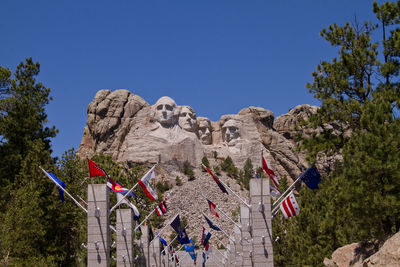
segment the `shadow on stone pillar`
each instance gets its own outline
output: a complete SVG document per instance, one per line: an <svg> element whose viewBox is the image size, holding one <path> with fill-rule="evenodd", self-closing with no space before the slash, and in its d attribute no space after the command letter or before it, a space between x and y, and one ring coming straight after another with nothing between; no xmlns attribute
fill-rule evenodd
<svg viewBox="0 0 400 267"><path fill-rule="evenodd" d="M116 209L117 229L117 266L128 267L134 266L133 251L133 242L134 238L133 233L133 213L131 209Z"/></svg>
<svg viewBox="0 0 400 267"><path fill-rule="evenodd" d="M94 266L110 266L110 240L111 242L109 224L109 190L105 184L93 184L93 189L91 184L88 185L88 211L87 218L88 222L87 233L88 238L87 259L87 264L89 267Z"/></svg>
<svg viewBox="0 0 400 267"><path fill-rule="evenodd" d="M271 202L270 194L269 179L250 179L250 205L252 206L250 215L252 239L251 258L252 266L257 267L273 266L272 229Z"/></svg>

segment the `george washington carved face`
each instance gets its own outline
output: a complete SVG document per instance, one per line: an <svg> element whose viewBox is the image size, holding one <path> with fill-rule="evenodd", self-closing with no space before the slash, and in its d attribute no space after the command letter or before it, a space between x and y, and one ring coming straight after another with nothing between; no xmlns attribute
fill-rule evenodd
<svg viewBox="0 0 400 267"><path fill-rule="evenodd" d="M164 127L169 127L173 125L177 122L177 113L176 109L177 109L175 101L169 97L165 96L159 99L154 106L155 108L155 119Z"/></svg>

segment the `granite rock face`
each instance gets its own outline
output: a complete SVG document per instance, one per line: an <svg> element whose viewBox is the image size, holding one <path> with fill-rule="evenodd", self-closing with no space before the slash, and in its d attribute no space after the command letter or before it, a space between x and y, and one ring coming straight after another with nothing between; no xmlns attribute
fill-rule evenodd
<svg viewBox="0 0 400 267"><path fill-rule="evenodd" d="M214 122L204 117L198 117L195 111L189 106L178 106L172 98L162 97L152 106L139 96L133 94L127 90L122 89L112 92L108 90L100 90L88 107L88 116L81 143L77 154L82 156L100 153L111 154L116 161L127 163L153 163L158 162L180 166L187 160L192 166L198 166L205 154L209 159L216 154L218 159L223 159L230 155L237 167L242 167L247 158L251 159L255 167L260 167L261 152L279 177L287 176L290 180L296 179L307 166L304 155L296 151L296 128L302 119L306 119L317 110L317 107L306 105L297 106L288 113L274 119L274 114L270 111L260 107L250 107L242 109L238 114L231 114L222 116L219 121Z"/></svg>
<svg viewBox="0 0 400 267"><path fill-rule="evenodd" d="M351 266L355 267L384 266L400 266L400 231L384 242L362 243L355 243L339 248L333 252L331 259L325 258L324 261L325 266L330 267L338 267Z"/></svg>
<svg viewBox="0 0 400 267"><path fill-rule="evenodd" d="M190 234L201 238L201 230L205 222L200 211L207 213L208 209L207 201L202 201L201 193L203 193L229 215L237 209L240 203L233 194L223 195L210 176L199 168L203 156L207 156L212 167L218 165L229 155L237 167L242 168L246 160L250 158L255 168L261 167L261 153L280 179L285 176L290 180L294 180L308 167L304 155L296 151L295 131L302 118L316 111L316 107L307 105L299 106L290 112L275 119L273 112L260 107L250 107L242 109L238 114L222 115L219 121L211 121L207 118L198 116L190 106L176 104L174 100L166 96L160 98L155 104L151 105L140 97L126 90L100 90L87 109L88 116L81 143L77 154L82 157L100 153L108 154L128 167L135 163L142 163L148 165L160 162L156 169L158 181L166 181L174 187L167 192L169 211L166 216L166 222L179 212L191 222L189 229ZM221 172L220 179L244 199L248 200L248 192L240 186L236 180ZM190 181L182 172L182 166L186 160L194 167L195 180ZM224 229L233 229L233 223L223 217L215 221ZM215 234L225 245L228 240L222 233ZM175 185L178 176L184 182L179 186Z"/></svg>

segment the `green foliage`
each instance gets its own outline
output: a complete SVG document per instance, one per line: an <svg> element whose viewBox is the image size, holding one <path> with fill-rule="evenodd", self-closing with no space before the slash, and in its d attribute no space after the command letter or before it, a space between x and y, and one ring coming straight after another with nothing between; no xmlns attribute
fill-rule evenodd
<svg viewBox="0 0 400 267"><path fill-rule="evenodd" d="M372 240L382 240L400 230L400 217L397 212L400 207L400 167L400 121L398 114L400 103L399 81L400 37L400 1L393 3L388 2L381 5L374 3L374 10L380 23L377 27L369 23L340 26L333 24L320 33L332 45L338 48L338 57L329 62L321 62L313 76L315 81L307 86L312 94L321 101L321 109L302 126L318 128L320 134L315 134L310 138L303 139L301 148L308 152L308 159L312 162L320 155L332 155L340 153L343 158L335 163L324 178L319 190L313 191L304 186L297 198L300 205L300 214L294 218L282 221L280 214L275 218L273 224L274 236L279 235L281 240L274 245L274 261L276 266L322 266L323 259L330 256L334 250L349 243ZM371 37L377 29L382 30L382 38L379 44L372 42Z"/></svg>
<svg viewBox="0 0 400 267"><path fill-rule="evenodd" d="M254 173L252 161L249 157L245 162L244 167L243 165L243 170L244 171L240 170L240 181L244 187L248 190L249 190L249 185L250 179L254 178Z"/></svg>
<svg viewBox="0 0 400 267"><path fill-rule="evenodd" d="M213 151L213 153L212 151L214 159L217 159L218 155L217 151Z"/></svg>
<svg viewBox="0 0 400 267"><path fill-rule="evenodd" d="M188 161L185 161L183 167L183 173L188 176L188 180L190 181L195 180L194 172L192 168L192 167Z"/></svg>
<svg viewBox="0 0 400 267"><path fill-rule="evenodd" d="M238 222L240 214L240 205L239 205L235 208L237 209L232 210L232 219L236 222Z"/></svg>
<svg viewBox="0 0 400 267"><path fill-rule="evenodd" d="M233 161L229 155L220 165L221 169L227 173L227 175L233 178L237 178L238 176L239 171L235 165L234 165Z"/></svg>
<svg viewBox="0 0 400 267"><path fill-rule="evenodd" d="M181 186L182 185L182 181L180 177L178 176L176 176L176 180L175 178L176 184L177 186Z"/></svg>
<svg viewBox="0 0 400 267"><path fill-rule="evenodd" d="M210 164L208 158L205 156L203 156L202 160L202 164L203 164L208 168L210 168ZM203 172L206 172L205 168L201 167L203 168L201 168Z"/></svg>
<svg viewBox="0 0 400 267"><path fill-rule="evenodd" d="M8 258L9 265L28 266L58 265L67 266L77 265L79 260L84 261L86 256L80 245L86 238L86 214L67 199L61 204L57 188L40 170L39 166L53 173L68 186L69 192L81 195L83 190L80 184L82 176L82 167L75 162L73 150L66 152L59 163L59 167L54 166L55 159L51 159L50 141L56 134L57 130L53 127L49 128L45 126L47 122L47 116L45 112L45 106L50 100L50 89L35 81L41 66L30 58L18 66L13 78L10 71L0 67L1 90L0 107L0 134L1 138L0 149L0 180L2 184L0 191L0 219L2 223L0 227L0 259Z"/></svg>
<svg viewBox="0 0 400 267"><path fill-rule="evenodd" d="M171 185L167 182L169 181L160 181L156 183L156 186L157 192L163 193L169 190L170 188L171 190Z"/></svg>
<svg viewBox="0 0 400 267"><path fill-rule="evenodd" d="M219 166L214 166L214 168L213 169L216 175L221 175L221 171Z"/></svg>

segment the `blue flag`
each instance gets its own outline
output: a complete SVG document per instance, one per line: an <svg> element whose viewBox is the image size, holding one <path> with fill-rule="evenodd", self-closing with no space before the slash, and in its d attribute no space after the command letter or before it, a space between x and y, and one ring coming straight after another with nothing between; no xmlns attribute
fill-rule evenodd
<svg viewBox="0 0 400 267"><path fill-rule="evenodd" d="M49 174L57 184L58 184L63 188L65 188L65 184L60 180L53 174L49 172L46 173ZM60 196L61 202L64 202L65 198L64 200L64 191L58 187L57 187Z"/></svg>
<svg viewBox="0 0 400 267"><path fill-rule="evenodd" d="M313 189L318 189L318 185L321 181L321 176L317 169L314 167L310 167L312 168L308 168L300 177L300 178L310 189L315 190Z"/></svg>
<svg viewBox="0 0 400 267"><path fill-rule="evenodd" d="M196 258L197 256L194 250L195 248L194 243L193 245L192 237L190 240L190 243L185 245L184 248L185 246L185 251L188 252L192 259L196 262Z"/></svg>
<svg viewBox="0 0 400 267"><path fill-rule="evenodd" d="M203 262L202 266L205 267L205 265L207 258L206 254L203 250L202 257L203 255Z"/></svg>
<svg viewBox="0 0 400 267"><path fill-rule="evenodd" d="M212 219L209 219L204 213L203 216L204 216L206 220L209 225L209 227L217 231L221 231L221 229L210 220Z"/></svg>
<svg viewBox="0 0 400 267"><path fill-rule="evenodd" d="M167 246L167 241L165 240L160 236L159 235L157 232L156 235L159 239L162 244L166 246Z"/></svg>
<svg viewBox="0 0 400 267"><path fill-rule="evenodd" d="M177 233L179 242L182 244L186 244L190 243L190 241L186 233L185 228L183 228L181 227L179 214L178 214L175 219L171 222L171 226Z"/></svg>
<svg viewBox="0 0 400 267"><path fill-rule="evenodd" d="M188 252L194 252L194 249L195 247L193 243L192 238L189 239L190 243L184 245L185 251Z"/></svg>

